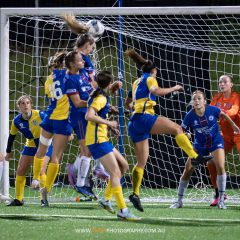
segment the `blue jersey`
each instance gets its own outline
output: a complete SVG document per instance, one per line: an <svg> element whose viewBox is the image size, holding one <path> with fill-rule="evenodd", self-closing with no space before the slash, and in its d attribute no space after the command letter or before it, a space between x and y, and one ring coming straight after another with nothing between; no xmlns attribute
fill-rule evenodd
<svg viewBox="0 0 240 240"><path fill-rule="evenodd" d="M81 69L79 72L79 74L71 75L70 74L66 74L65 79L66 77L65 89L68 96L76 94L79 94L81 100L87 101L91 92L93 91L93 88L91 84L90 79L85 69ZM83 112L86 113L87 109L88 108L76 108L71 100L71 98L69 98L70 102L70 107L71 105L70 112L70 119L72 123L75 120L73 119L78 119L79 112Z"/></svg>
<svg viewBox="0 0 240 240"><path fill-rule="evenodd" d="M218 125L218 118L219 120L221 110L218 108L213 106L209 106L207 105L203 116L199 116L196 114L194 109L190 110L186 115L181 125L184 130L186 130L191 127L194 131L195 136L194 147L197 148L199 147L210 148L222 141L222 139Z"/></svg>
<svg viewBox="0 0 240 240"><path fill-rule="evenodd" d="M94 71L94 67L89 56L85 55L81 53L82 57L82 58L84 61L85 62L84 67L88 74L94 73L95 69Z"/></svg>
<svg viewBox="0 0 240 240"><path fill-rule="evenodd" d="M52 77L53 78L49 77L45 84L45 92L49 100L49 105L46 111L46 115L47 115L49 119L56 120L63 120L68 119L69 111L69 103L67 95L65 93L65 80L64 78L66 70L61 70L55 69L57 70L53 70Z"/></svg>

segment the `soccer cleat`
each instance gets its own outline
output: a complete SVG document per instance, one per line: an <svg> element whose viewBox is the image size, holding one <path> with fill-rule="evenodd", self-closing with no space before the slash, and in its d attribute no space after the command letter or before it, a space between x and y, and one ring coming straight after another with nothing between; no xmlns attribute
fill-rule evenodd
<svg viewBox="0 0 240 240"><path fill-rule="evenodd" d="M129 196L129 200L131 201L133 205L138 211L143 212L144 212L144 210L141 204L141 202L139 196L135 195L137 194L133 194Z"/></svg>
<svg viewBox="0 0 240 240"><path fill-rule="evenodd" d="M39 190L40 188L40 181L35 179L33 179L31 185L31 187L35 190Z"/></svg>
<svg viewBox="0 0 240 240"><path fill-rule="evenodd" d="M97 200L97 197L93 192L91 188L91 187L84 186L80 187L76 185L74 186L76 190L76 191L82 194L83 196L88 197L94 200Z"/></svg>
<svg viewBox="0 0 240 240"><path fill-rule="evenodd" d="M103 181L108 181L110 177L110 176L104 169L98 168L97 167L93 170L93 174L100 179L105 180Z"/></svg>
<svg viewBox="0 0 240 240"><path fill-rule="evenodd" d="M40 203L41 207L44 207L45 203L44 200L41 200Z"/></svg>
<svg viewBox="0 0 240 240"><path fill-rule="evenodd" d="M218 197L214 196L214 198L211 203L210 206L217 206L220 199L219 200L219 195ZM227 196L225 193L224 195L224 200L228 199L227 198Z"/></svg>
<svg viewBox="0 0 240 240"><path fill-rule="evenodd" d="M217 205L219 209L227 209L227 208L224 203L224 201L219 201Z"/></svg>
<svg viewBox="0 0 240 240"><path fill-rule="evenodd" d="M138 221L142 219L138 217L133 214L127 209L125 210L127 211L120 210L117 215L118 218L122 220L134 221Z"/></svg>
<svg viewBox="0 0 240 240"><path fill-rule="evenodd" d="M105 201L104 199L100 199L102 200L99 200L98 205L102 208L113 214L115 214L116 213L112 206L111 201Z"/></svg>
<svg viewBox="0 0 240 240"><path fill-rule="evenodd" d="M24 204L24 202L22 201L17 200L19 199L15 199L11 201L7 206L23 206Z"/></svg>
<svg viewBox="0 0 240 240"><path fill-rule="evenodd" d="M198 155L197 158L195 158L191 159L192 166L195 167L196 167L201 164L204 164L213 158L213 157L209 155L210 156L202 156Z"/></svg>
<svg viewBox="0 0 240 240"><path fill-rule="evenodd" d="M42 207L49 207L48 198L48 193L46 188L45 187L40 190L41 192L42 197L41 204Z"/></svg>
<svg viewBox="0 0 240 240"><path fill-rule="evenodd" d="M73 165L68 163L66 167L66 169L68 176L68 181L70 185L74 187L74 184L75 186L77 180L76 179L76 175L74 174Z"/></svg>
<svg viewBox="0 0 240 240"><path fill-rule="evenodd" d="M181 208L183 207L183 203L182 202L178 202L178 201L174 203L168 208L174 209Z"/></svg>

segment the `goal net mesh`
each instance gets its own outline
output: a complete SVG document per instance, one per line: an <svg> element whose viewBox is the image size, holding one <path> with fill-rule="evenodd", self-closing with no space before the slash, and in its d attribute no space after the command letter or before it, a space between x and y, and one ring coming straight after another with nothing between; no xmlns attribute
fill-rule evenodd
<svg viewBox="0 0 240 240"><path fill-rule="evenodd" d="M184 91L177 94L170 94L157 99L156 113L167 117L180 124L185 114L190 108L189 104L191 93L197 89L204 91L209 101L218 90L218 78L223 74L232 74L235 84L235 90L239 88L240 38L240 15L145 15L139 16L122 16L122 46L124 50L132 48L145 57L155 62L158 69L157 79L160 87L169 87L179 84L183 85ZM69 31L61 17L57 16L9 16L10 74L10 122L18 113L16 106L16 99L25 93L31 96L34 104L33 108L44 110L47 106L44 94L44 83L49 73L47 65L49 58L59 51L72 48L77 36ZM150 153L141 188L141 198L145 201L173 201L177 196L177 186L184 167L186 156L177 146L173 137L166 135L153 136L149 139ZM110 70L117 79L119 74L118 59L118 38L119 20L117 16L82 16L78 15L76 19L85 23L91 19L99 19L105 26L105 33L96 43L96 47L91 57L97 71L104 69ZM73 163L79 152L76 136L74 140L69 144L64 154L56 184L51 193L52 199L58 199L62 201L73 199L78 195L69 185L65 168L67 163ZM213 192L209 180L208 172L205 166L200 166L195 171L190 181L189 189L186 195L186 199L192 201L207 201L211 199ZM238 153L234 150L226 157L227 183L227 193L230 200L238 201L240 167ZM127 125L131 115L123 108L125 126L123 135L124 153L129 163L129 170L122 181L126 199L132 191L131 180L131 171L136 161L132 143L127 132ZM127 56L123 55L123 102L131 85L140 73L136 66ZM18 134L13 148L14 160L10 162L10 171L11 195L14 196L14 181L20 155L25 142L25 138ZM25 191L25 200L39 201L39 194L29 188L32 171L29 171ZM94 190L97 194L102 194L105 185L93 176ZM118 142L114 136L110 138L118 149ZM110 99L115 106L118 101L117 96ZM117 118L110 115L110 118Z"/></svg>

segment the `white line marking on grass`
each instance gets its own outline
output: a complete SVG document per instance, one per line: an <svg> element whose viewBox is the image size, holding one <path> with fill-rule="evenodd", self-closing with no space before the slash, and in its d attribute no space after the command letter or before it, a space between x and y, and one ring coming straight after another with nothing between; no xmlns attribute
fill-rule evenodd
<svg viewBox="0 0 240 240"><path fill-rule="evenodd" d="M101 219L106 220L117 219L117 217L115 216L99 216L91 215L93 216L85 215L67 215L47 214L7 214L1 213L0 215L0 219L2 217L27 217L46 218L64 218L83 219ZM170 220L177 221L188 221L211 222L217 222L221 223L222 222L227 223L225 222L232 223L240 223L240 219L231 219L207 218L182 218L162 217L144 217L142 218L143 222L145 220L151 219L152 220L162 220L172 221Z"/></svg>

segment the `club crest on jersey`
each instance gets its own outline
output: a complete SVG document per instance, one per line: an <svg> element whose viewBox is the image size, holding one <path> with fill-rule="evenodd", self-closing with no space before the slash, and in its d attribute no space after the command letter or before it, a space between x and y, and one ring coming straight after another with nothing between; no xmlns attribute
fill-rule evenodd
<svg viewBox="0 0 240 240"><path fill-rule="evenodd" d="M24 128L24 124L22 123L19 124L20 128Z"/></svg>
<svg viewBox="0 0 240 240"><path fill-rule="evenodd" d="M211 121L215 118L211 115L209 117L210 122Z"/></svg>
<svg viewBox="0 0 240 240"><path fill-rule="evenodd" d="M35 127L36 126L38 125L38 121L37 120L33 120L32 123Z"/></svg>

